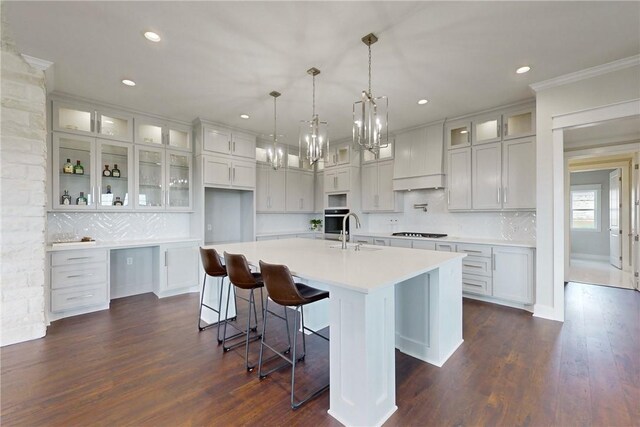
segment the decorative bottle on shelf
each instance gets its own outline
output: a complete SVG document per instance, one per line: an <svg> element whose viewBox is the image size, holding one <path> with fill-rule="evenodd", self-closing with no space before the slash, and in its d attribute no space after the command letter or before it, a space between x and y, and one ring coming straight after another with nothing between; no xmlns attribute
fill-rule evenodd
<svg viewBox="0 0 640 427"><path fill-rule="evenodd" d="M110 194L112 193L111 188L111 186L109 185L107 185L106 190L106 194Z"/></svg>
<svg viewBox="0 0 640 427"><path fill-rule="evenodd" d="M84 192L80 192L80 196L77 198L76 203L78 205L87 205L87 199L84 195Z"/></svg>
<svg viewBox="0 0 640 427"><path fill-rule="evenodd" d="M74 172L72 173L82 175L84 174L84 168L81 164L80 160L77 160L77 162L74 168Z"/></svg>
<svg viewBox="0 0 640 427"><path fill-rule="evenodd" d="M71 205L71 197L68 192L68 190L64 190L64 194L61 197L61 204L66 206Z"/></svg>
<svg viewBox="0 0 640 427"><path fill-rule="evenodd" d="M106 177L111 177L112 173L109 169L109 165L105 165L105 169L103 171L103 176Z"/></svg>
<svg viewBox="0 0 640 427"><path fill-rule="evenodd" d="M74 167L69 158L68 160L67 158L66 162L63 167L63 173L68 174L73 174L74 172Z"/></svg>
<svg viewBox="0 0 640 427"><path fill-rule="evenodd" d="M117 195L113 203L114 206L123 206L123 203L120 197L118 196Z"/></svg>
<svg viewBox="0 0 640 427"><path fill-rule="evenodd" d="M114 165L111 171L111 176L115 178L120 178L121 176L120 170L118 168L117 164L114 164Z"/></svg>

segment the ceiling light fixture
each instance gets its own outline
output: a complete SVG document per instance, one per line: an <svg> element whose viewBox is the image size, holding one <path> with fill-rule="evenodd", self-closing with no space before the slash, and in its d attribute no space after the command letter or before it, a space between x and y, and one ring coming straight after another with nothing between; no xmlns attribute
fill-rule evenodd
<svg viewBox="0 0 640 427"><path fill-rule="evenodd" d="M328 125L326 121L320 121L318 116L315 111L315 77L321 72L317 68L313 67L306 71L313 79L312 117L310 121L303 120L300 124L299 141L299 154L302 155L302 148L303 142L306 146L306 157L312 165L322 158L325 150L328 150L329 143L328 136Z"/></svg>
<svg viewBox="0 0 640 427"><path fill-rule="evenodd" d="M519 67L516 71L517 74L523 74L528 72L532 68L529 66L521 66L523 67Z"/></svg>
<svg viewBox="0 0 640 427"><path fill-rule="evenodd" d="M249 119L250 117L250 116L246 114L242 114L241 113L240 118L245 119Z"/></svg>
<svg viewBox="0 0 640 427"><path fill-rule="evenodd" d="M428 103L428 100L426 99L421 99L416 102L420 105L424 105Z"/></svg>
<svg viewBox="0 0 640 427"><path fill-rule="evenodd" d="M161 36L156 33L152 31L147 31L142 35L148 40L156 43L161 41Z"/></svg>
<svg viewBox="0 0 640 427"><path fill-rule="evenodd" d="M122 82L124 85L132 87L136 85L137 84L133 81L129 79L123 79Z"/></svg>
<svg viewBox="0 0 640 427"><path fill-rule="evenodd" d="M269 95L273 97L274 101L274 122L273 143L273 147L267 150L267 158L273 169L276 170L283 166L283 157L284 159L283 150L277 146L278 139L277 128L277 104L276 106L277 98L282 94L276 91L272 91Z"/></svg>
<svg viewBox="0 0 640 427"><path fill-rule="evenodd" d="M374 97L371 88L371 45L379 40L372 32L361 39L364 44L368 46L369 56L368 71L369 69L369 82L368 91L363 91L361 95L361 100L353 103L353 141L356 146L368 150L377 156L381 148L388 148L388 98L385 96Z"/></svg>

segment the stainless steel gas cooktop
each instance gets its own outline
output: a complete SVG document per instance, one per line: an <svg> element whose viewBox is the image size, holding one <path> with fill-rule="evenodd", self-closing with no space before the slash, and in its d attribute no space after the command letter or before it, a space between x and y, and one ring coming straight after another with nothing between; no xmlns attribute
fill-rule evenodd
<svg viewBox="0 0 640 427"><path fill-rule="evenodd" d="M397 232L392 234L393 236L412 237L433 238L440 238L448 236L445 234L429 233L411 232Z"/></svg>

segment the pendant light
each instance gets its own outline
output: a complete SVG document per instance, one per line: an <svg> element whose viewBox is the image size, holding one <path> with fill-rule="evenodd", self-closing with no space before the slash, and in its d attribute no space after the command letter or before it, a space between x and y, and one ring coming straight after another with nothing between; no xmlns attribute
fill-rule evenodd
<svg viewBox="0 0 640 427"><path fill-rule="evenodd" d="M378 38L372 33L362 37L362 42L368 46L369 56L368 70L369 84L368 91L363 91L361 95L361 100L354 102L353 107L353 141L356 147L368 150L377 157L381 148L388 148L388 100L386 96L373 97L371 86L371 45L377 42Z"/></svg>
<svg viewBox="0 0 640 427"><path fill-rule="evenodd" d="M306 154L306 158L312 166L323 157L329 146L328 133L328 126L327 122L321 121L315 111L315 77L321 73L319 69L313 67L306 72L312 76L313 84L313 88L312 117L310 121L303 120L300 124L299 143L299 153L302 158L303 145L305 148Z"/></svg>
<svg viewBox="0 0 640 427"><path fill-rule="evenodd" d="M272 91L269 95L273 97L274 101L274 122L273 143L273 147L267 150L267 159L270 164L275 171L283 166L283 161L284 155L282 149L278 147L277 122L277 107L276 105L277 99L281 94L276 91Z"/></svg>

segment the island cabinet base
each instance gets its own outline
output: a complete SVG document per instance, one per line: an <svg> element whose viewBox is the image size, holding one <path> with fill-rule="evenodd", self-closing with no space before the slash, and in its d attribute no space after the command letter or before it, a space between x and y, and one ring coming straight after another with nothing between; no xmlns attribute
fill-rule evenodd
<svg viewBox="0 0 640 427"><path fill-rule="evenodd" d="M367 293L363 293L334 287L330 288L330 405L329 414L345 425L370 426L381 425L397 408L395 404L395 365L394 342L395 304L394 287L390 286Z"/></svg>
<svg viewBox="0 0 640 427"><path fill-rule="evenodd" d="M395 321L395 346L399 351L439 367L441 367L462 343L462 294L461 259L449 262L430 272L420 275L399 283L395 287L396 308Z"/></svg>

